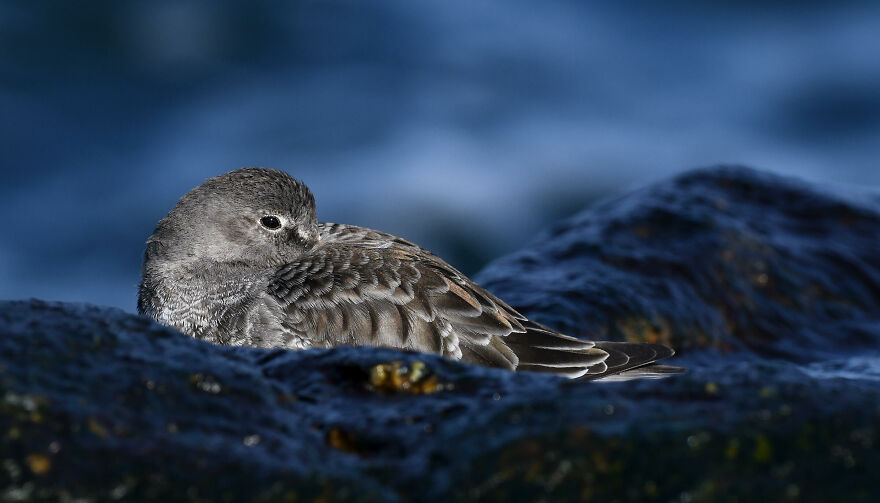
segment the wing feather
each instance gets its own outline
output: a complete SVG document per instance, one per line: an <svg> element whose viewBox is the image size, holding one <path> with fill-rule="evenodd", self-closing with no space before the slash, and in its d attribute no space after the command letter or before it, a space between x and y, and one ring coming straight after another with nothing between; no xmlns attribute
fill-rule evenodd
<svg viewBox="0 0 880 503"><path fill-rule="evenodd" d="M505 308L496 304L487 292L476 290L452 268L432 255L426 255L411 245L367 247L353 239L323 242L300 259L279 269L267 288L280 307L280 317L298 323L284 323L285 329L298 332L291 339L307 339L317 346L330 346L342 344L364 344L389 346L441 353L447 356L460 358L465 345L469 354L487 352L485 358L501 366L515 369L516 355L506 345L493 342L493 338L505 336L521 328L521 322L510 316Z"/></svg>
<svg viewBox="0 0 880 503"><path fill-rule="evenodd" d="M672 353L667 347L651 344L592 342L568 336L530 320L434 255L405 240L373 230L335 224L321 224L321 243L294 262L281 267L270 281L267 291L283 334L275 339L291 342L292 346L379 345L437 353L475 363L515 370L525 370L592 379L615 374L625 378L627 371L643 367L642 375L669 374L669 368L651 373L649 364Z"/></svg>

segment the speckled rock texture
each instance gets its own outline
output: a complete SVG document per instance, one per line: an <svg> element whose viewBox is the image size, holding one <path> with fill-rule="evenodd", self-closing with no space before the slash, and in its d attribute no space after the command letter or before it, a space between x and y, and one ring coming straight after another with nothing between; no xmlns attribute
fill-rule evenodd
<svg viewBox="0 0 880 503"><path fill-rule="evenodd" d="M668 342L681 350L672 363L688 366L690 372L666 379L615 383L573 382L553 377L470 366L433 356L371 348L342 348L299 352L222 347L198 341L118 309L31 300L0 302L0 500L5 501L745 501L877 501L880 494L880 212L880 199L869 194L843 194L748 170L731 168L697 171L600 204L559 225L528 248L492 264L478 276L486 286L528 314L578 336Z"/></svg>

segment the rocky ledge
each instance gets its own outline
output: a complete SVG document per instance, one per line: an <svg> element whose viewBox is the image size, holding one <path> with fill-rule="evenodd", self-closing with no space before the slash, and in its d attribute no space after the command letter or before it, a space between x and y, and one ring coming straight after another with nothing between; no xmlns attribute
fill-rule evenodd
<svg viewBox="0 0 880 503"><path fill-rule="evenodd" d="M870 194L842 194L746 169L721 168L694 172L600 204L557 226L527 249L496 261L478 276L481 282L529 315L576 335L613 339L662 341L680 349L674 363L689 367L689 373L666 379L615 383L584 383L470 366L428 355L369 348L342 348L299 352L222 347L204 343L117 309L31 300L0 302L0 500L159 501L745 501L877 501L880 490L875 474L880 458L880 199Z"/></svg>

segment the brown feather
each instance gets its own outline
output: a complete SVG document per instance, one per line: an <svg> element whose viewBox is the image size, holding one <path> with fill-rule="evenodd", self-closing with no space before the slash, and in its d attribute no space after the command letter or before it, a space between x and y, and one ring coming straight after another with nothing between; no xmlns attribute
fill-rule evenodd
<svg viewBox="0 0 880 503"><path fill-rule="evenodd" d="M547 372L570 377L597 378L628 371L672 354L663 346L629 343L594 343L565 335L530 320L490 293L473 283L436 256L410 243L377 231L333 224L323 224L321 242L297 262L280 267L269 286L269 291L284 307L289 340L313 340L317 344L333 345L334 341L407 348L436 353L474 363L511 369Z"/></svg>

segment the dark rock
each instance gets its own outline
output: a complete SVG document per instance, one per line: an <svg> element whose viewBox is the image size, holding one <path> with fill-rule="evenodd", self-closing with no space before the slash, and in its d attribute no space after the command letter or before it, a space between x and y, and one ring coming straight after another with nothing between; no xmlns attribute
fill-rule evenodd
<svg viewBox="0 0 880 503"><path fill-rule="evenodd" d="M547 376L470 366L433 356L371 348L343 348L297 352L213 346L115 309L35 301L0 302L0 500L307 501L311 500L402 501L657 501L811 500L876 501L880 486L873 472L879 465L880 384L877 238L880 234L878 200L835 196L787 180L743 170L701 171L600 205L554 230L547 241L491 265L480 278L498 293L547 322L579 333L671 342L681 348L689 373L658 381L578 383Z"/></svg>
<svg viewBox="0 0 880 503"><path fill-rule="evenodd" d="M739 351L802 362L819 361L880 348L880 196L842 195L784 178L739 167L697 171L599 204L557 226L531 246L494 262L474 278L524 313L575 336L667 343L683 354L698 349L714 349L724 352Z"/></svg>

